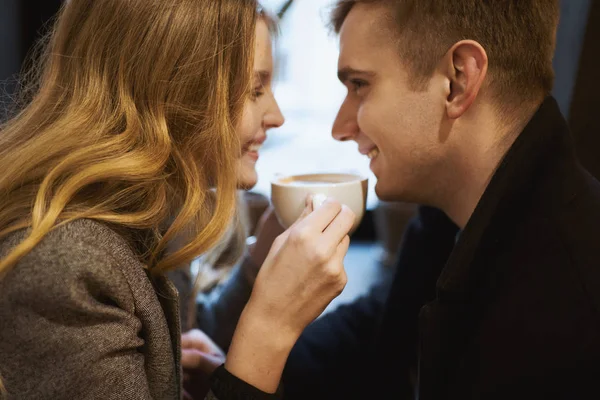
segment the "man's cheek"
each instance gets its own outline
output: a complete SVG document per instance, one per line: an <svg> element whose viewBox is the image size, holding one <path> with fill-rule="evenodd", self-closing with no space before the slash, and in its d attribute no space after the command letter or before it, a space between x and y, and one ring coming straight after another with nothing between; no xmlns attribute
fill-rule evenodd
<svg viewBox="0 0 600 400"><path fill-rule="evenodd" d="M378 130L377 125L377 113L370 107L364 107L359 110L357 118L358 125L361 131L367 135L367 136L371 137L372 134Z"/></svg>

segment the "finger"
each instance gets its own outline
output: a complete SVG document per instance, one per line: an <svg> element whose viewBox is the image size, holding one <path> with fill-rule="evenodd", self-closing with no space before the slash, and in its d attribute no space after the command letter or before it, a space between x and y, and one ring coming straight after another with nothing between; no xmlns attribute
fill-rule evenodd
<svg viewBox="0 0 600 400"><path fill-rule="evenodd" d="M204 352L200 350L192 349L182 349L181 363L182 367L189 369L193 369L198 368L198 366L204 363L207 358L212 358L216 357L216 355Z"/></svg>
<svg viewBox="0 0 600 400"><path fill-rule="evenodd" d="M333 265L339 265L341 268L341 274L340 276L343 282L342 291L345 286L347 282L347 276L346 271L344 265L344 260L349 248L350 242L349 236L345 236L342 240L338 245L332 258Z"/></svg>
<svg viewBox="0 0 600 400"><path fill-rule="evenodd" d="M326 194L318 193L314 195L311 202L313 211L319 208L320 208L323 203L327 198Z"/></svg>
<svg viewBox="0 0 600 400"><path fill-rule="evenodd" d="M199 366L199 369L209 375L213 373L217 368L225 363L225 357L217 355L205 354Z"/></svg>
<svg viewBox="0 0 600 400"><path fill-rule="evenodd" d="M291 227L288 230L288 231L295 227L309 215L313 212L312 203L312 195L308 195L305 203L305 207L301 214Z"/></svg>
<svg viewBox="0 0 600 400"><path fill-rule="evenodd" d="M341 241L335 248L330 261L335 263L339 263L343 264L344 259L347 254L349 247L350 241L349 236L345 236Z"/></svg>
<svg viewBox="0 0 600 400"><path fill-rule="evenodd" d="M343 260L348 252L350 243L350 239L348 235L346 235L339 244L336 249L336 252L335 257Z"/></svg>
<svg viewBox="0 0 600 400"><path fill-rule="evenodd" d="M181 335L181 347L184 348L194 349L210 354L225 354L215 342L207 335L202 331L198 329L193 329Z"/></svg>
<svg viewBox="0 0 600 400"><path fill-rule="evenodd" d="M349 233L354 223L355 219L355 215L349 207L345 205L342 205L341 210L334 219L324 231L323 234L323 241L330 241L336 244L340 243Z"/></svg>
<svg viewBox="0 0 600 400"><path fill-rule="evenodd" d="M187 331L181 335L181 346L184 348L193 348L195 344L198 340L198 338L204 336L202 331L201 331L197 329L192 329L188 331Z"/></svg>
<svg viewBox="0 0 600 400"><path fill-rule="evenodd" d="M224 363L225 359L224 357L218 355L214 355L191 349L182 350L181 364L183 368L190 369L199 370L208 374L212 373L219 366Z"/></svg>
<svg viewBox="0 0 600 400"><path fill-rule="evenodd" d="M322 206L312 212L300 221L299 220L298 226L305 227L315 233L322 233L340 212L343 206L339 202L332 198L328 198L322 205Z"/></svg>
<svg viewBox="0 0 600 400"><path fill-rule="evenodd" d="M214 348L208 343L200 339L191 337L184 335L182 335L181 341L181 345L182 349L193 349L201 351L207 353L213 352Z"/></svg>
<svg viewBox="0 0 600 400"><path fill-rule="evenodd" d="M308 194L305 200L305 207L303 211L296 221L285 231L279 236L284 243L286 241L291 231L301 224L311 225L315 223L311 220L304 222L310 217L315 213L312 206L313 194ZM332 198L328 198L319 209L327 207L325 217L321 216L321 219L316 221L327 220L327 215L332 215L337 207L341 208L340 204ZM319 222L314 228L315 232L321 233L333 218L334 214L327 222Z"/></svg>
<svg viewBox="0 0 600 400"><path fill-rule="evenodd" d="M201 360L206 353L193 349L182 349L181 364L183 368L192 369L196 368L202 361Z"/></svg>
<svg viewBox="0 0 600 400"><path fill-rule="evenodd" d="M313 209L312 210L313 199L314 195L312 194L308 194L305 199L305 208L311 208L311 212Z"/></svg>

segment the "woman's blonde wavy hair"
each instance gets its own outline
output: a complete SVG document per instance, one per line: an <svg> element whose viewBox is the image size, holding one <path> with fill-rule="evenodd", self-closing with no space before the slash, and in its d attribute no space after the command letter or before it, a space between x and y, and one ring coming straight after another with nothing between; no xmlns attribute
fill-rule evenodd
<svg viewBox="0 0 600 400"><path fill-rule="evenodd" d="M0 240L18 230L28 228L26 238L0 261L0 275L6 273L53 229L76 219L87 218L103 222L118 230L138 251L140 259L152 272L163 273L189 262L218 243L235 215L237 174L236 169L241 147L235 129L250 87L258 3L254 0L70 0L63 5L37 68L26 107L0 128ZM190 239L171 254L164 251L168 242L180 234ZM212 189L218 194L213 208L209 199Z"/></svg>

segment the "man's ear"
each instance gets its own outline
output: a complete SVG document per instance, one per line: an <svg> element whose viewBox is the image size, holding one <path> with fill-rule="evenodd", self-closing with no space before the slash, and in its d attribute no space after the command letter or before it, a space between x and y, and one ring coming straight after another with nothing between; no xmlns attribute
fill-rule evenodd
<svg viewBox="0 0 600 400"><path fill-rule="evenodd" d="M488 58L485 50L478 42L471 40L464 40L456 43L444 56L444 61L447 66L446 71L449 85L446 106L447 113L449 118L454 119L458 118L464 114L474 102L482 86L486 76L488 67Z"/></svg>

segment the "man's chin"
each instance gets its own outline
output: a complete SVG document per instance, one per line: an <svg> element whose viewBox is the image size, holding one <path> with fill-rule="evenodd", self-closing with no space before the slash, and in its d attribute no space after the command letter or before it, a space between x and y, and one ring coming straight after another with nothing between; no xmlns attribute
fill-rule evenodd
<svg viewBox="0 0 600 400"><path fill-rule="evenodd" d="M379 200L392 202L397 201L410 201L405 198L401 189L398 184L394 184L389 182L383 181L381 179L376 182L375 191L377 196Z"/></svg>
<svg viewBox="0 0 600 400"><path fill-rule="evenodd" d="M375 192L378 198L379 199L385 201L393 201L392 198L392 194L384 184L383 185L381 181L378 181L375 187Z"/></svg>

